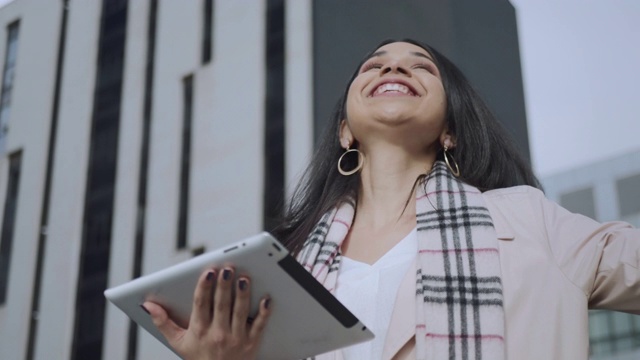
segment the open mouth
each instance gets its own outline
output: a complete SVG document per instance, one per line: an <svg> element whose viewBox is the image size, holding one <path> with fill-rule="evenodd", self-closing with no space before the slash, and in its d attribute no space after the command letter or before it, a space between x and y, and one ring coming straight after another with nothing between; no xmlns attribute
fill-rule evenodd
<svg viewBox="0 0 640 360"><path fill-rule="evenodd" d="M383 95L418 96L413 89L408 86L407 85L395 82L387 82L381 84L374 89L370 95L372 97Z"/></svg>

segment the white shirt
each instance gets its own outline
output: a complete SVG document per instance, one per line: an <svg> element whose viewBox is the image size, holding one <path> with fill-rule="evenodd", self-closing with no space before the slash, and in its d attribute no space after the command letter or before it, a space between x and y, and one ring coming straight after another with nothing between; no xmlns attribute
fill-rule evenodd
<svg viewBox="0 0 640 360"><path fill-rule="evenodd" d="M348 258L343 255L337 281L336 297L375 334L375 338L371 341L358 344L342 349L345 360L365 359L369 360L381 358L387 329L390 321L398 289L401 281L415 257L417 252L417 236L415 227L409 234L373 264L371 265Z"/></svg>

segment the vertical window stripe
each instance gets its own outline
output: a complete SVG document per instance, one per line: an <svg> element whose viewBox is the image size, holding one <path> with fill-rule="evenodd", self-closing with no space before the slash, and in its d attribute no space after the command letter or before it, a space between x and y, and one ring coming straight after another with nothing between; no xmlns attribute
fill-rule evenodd
<svg viewBox="0 0 640 360"><path fill-rule="evenodd" d="M213 27L214 9L214 5L213 0L203 0L203 23L202 46L202 64L206 64L210 62L212 57L213 47Z"/></svg>
<svg viewBox="0 0 640 360"><path fill-rule="evenodd" d="M183 79L183 119L182 140L181 159L180 172L179 213L177 232L177 249L183 249L187 247L188 233L188 217L189 195L190 168L191 156L191 140L193 104L193 89L194 79L192 74Z"/></svg>
<svg viewBox="0 0 640 360"><path fill-rule="evenodd" d="M8 25L7 30L7 41L5 51L5 59L0 88L0 154L5 153L6 138L9 128L9 120L11 104L11 96L14 82L18 43L19 25L19 21L16 21Z"/></svg>
<svg viewBox="0 0 640 360"><path fill-rule="evenodd" d="M0 234L0 305L6 302L10 266L15 222L17 210L19 186L21 167L21 152L13 153L9 158L9 166L8 181L4 207L4 211L2 221L2 228Z"/></svg>
<svg viewBox="0 0 640 360"><path fill-rule="evenodd" d="M87 177L80 259L75 308L75 323L72 348L72 359L102 359L102 351L106 302L103 293L106 287L108 278L113 216L119 127L123 78L128 0L103 0L102 7L100 33L98 43L98 57L89 150L89 161Z"/></svg>
<svg viewBox="0 0 640 360"><path fill-rule="evenodd" d="M280 216L284 200L285 168L285 85L285 4L283 0L267 0L266 34L266 89L264 154L265 152L264 181L263 222L264 229L269 230L276 225Z"/></svg>

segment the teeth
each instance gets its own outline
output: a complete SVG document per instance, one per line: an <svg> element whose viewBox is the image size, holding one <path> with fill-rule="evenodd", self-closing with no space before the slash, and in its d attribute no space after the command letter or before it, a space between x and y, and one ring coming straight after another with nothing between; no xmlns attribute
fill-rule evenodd
<svg viewBox="0 0 640 360"><path fill-rule="evenodd" d="M412 91L406 86L402 84L394 83L385 83L377 87L373 94L374 96L377 95L387 92L399 92L408 95L414 95Z"/></svg>

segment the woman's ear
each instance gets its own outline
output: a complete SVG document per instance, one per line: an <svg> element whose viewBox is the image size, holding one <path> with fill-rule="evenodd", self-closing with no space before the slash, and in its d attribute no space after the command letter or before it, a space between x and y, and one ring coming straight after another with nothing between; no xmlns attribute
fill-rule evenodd
<svg viewBox="0 0 640 360"><path fill-rule="evenodd" d="M353 142L354 139L350 129L348 125L348 123L346 119L341 121L340 126L340 131L339 136L341 147L345 149L349 148Z"/></svg>
<svg viewBox="0 0 640 360"><path fill-rule="evenodd" d="M441 147L445 147L449 149L454 149L456 146L456 140L455 135L451 133L448 129L445 129L440 136L439 140L440 140Z"/></svg>

